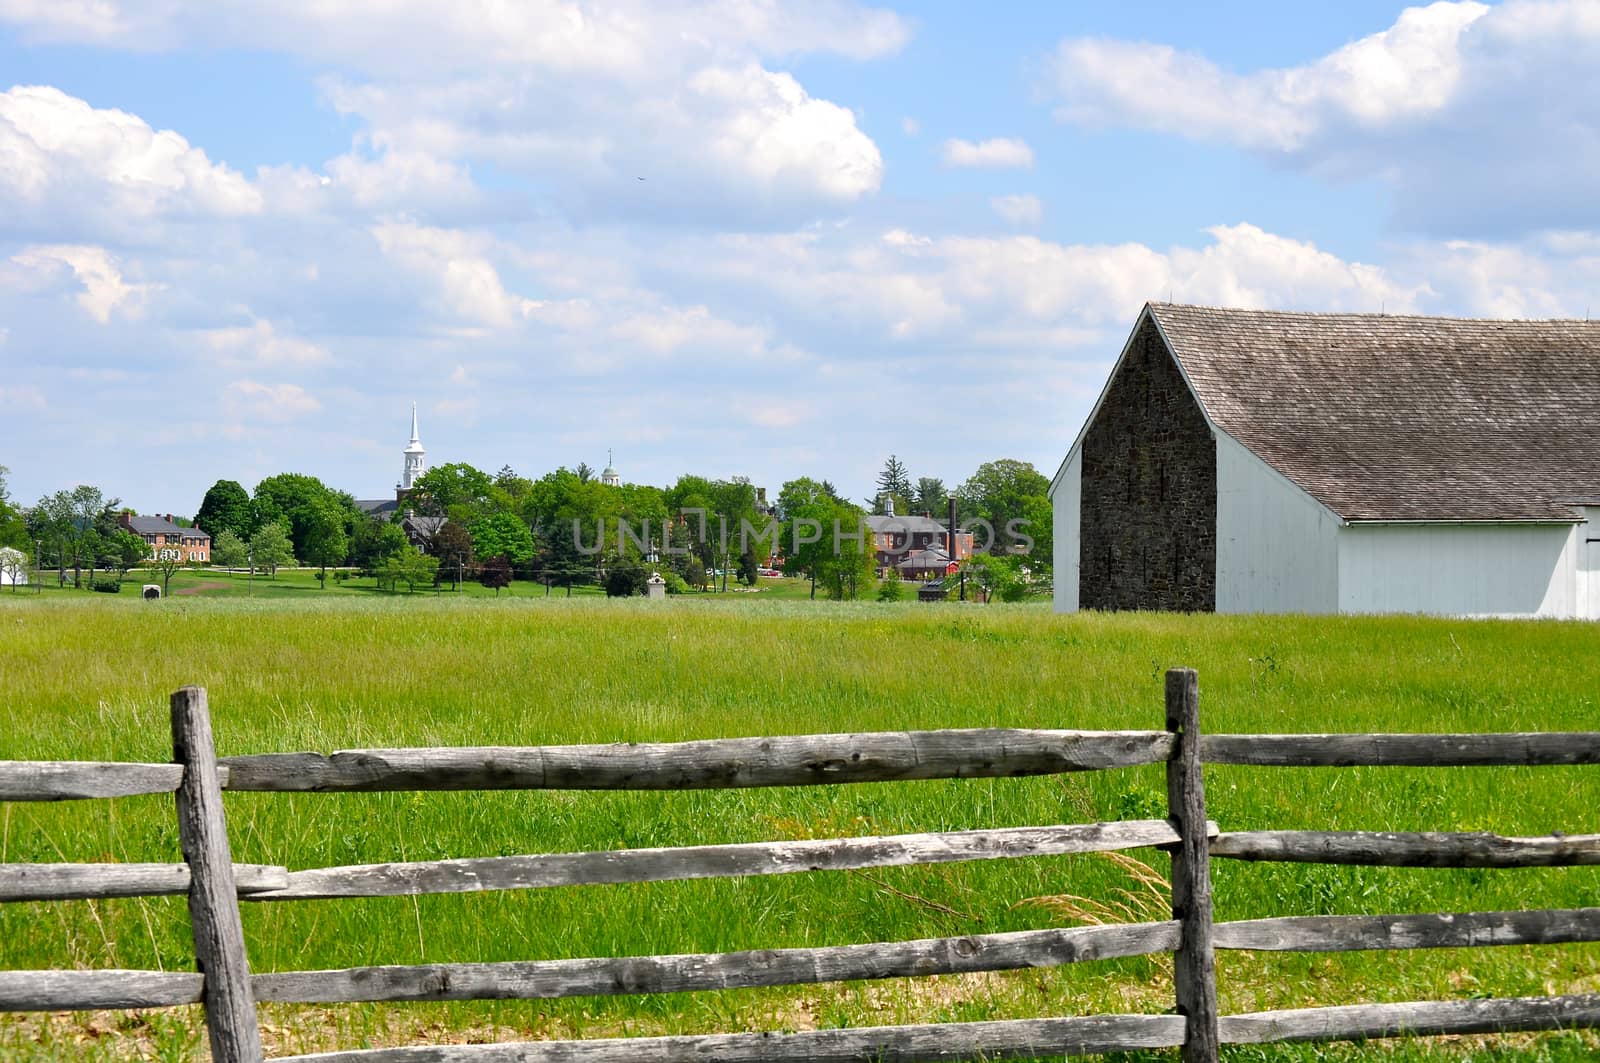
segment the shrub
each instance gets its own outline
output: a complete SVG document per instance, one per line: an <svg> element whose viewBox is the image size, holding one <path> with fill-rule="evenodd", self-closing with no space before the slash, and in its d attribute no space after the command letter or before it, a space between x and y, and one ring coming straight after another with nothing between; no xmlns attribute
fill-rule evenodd
<svg viewBox="0 0 1600 1063"><path fill-rule="evenodd" d="M120 580L116 579L98 579L94 581L92 586L94 591L104 593L120 593L122 584Z"/></svg>
<svg viewBox="0 0 1600 1063"><path fill-rule="evenodd" d="M690 589L687 582L675 572L669 570L661 574L666 583L666 593L670 595L686 594Z"/></svg>

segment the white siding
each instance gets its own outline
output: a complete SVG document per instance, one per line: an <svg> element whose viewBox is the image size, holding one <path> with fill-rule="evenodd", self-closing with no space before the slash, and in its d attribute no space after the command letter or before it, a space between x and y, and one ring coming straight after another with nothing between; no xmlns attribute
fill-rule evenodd
<svg viewBox="0 0 1600 1063"><path fill-rule="evenodd" d="M1339 609L1338 518L1230 436L1217 432L1217 555L1216 609L1222 613L1330 613Z"/></svg>
<svg viewBox="0 0 1600 1063"><path fill-rule="evenodd" d="M1074 450L1058 477L1052 491L1053 525L1054 607L1056 612L1076 612L1079 607L1080 533L1081 501L1081 451Z"/></svg>
<svg viewBox="0 0 1600 1063"><path fill-rule="evenodd" d="M1600 507L1590 507L1585 510L1587 522L1579 526L1576 532L1579 555L1578 588L1579 616L1587 619L1600 620Z"/></svg>
<svg viewBox="0 0 1600 1063"><path fill-rule="evenodd" d="M1406 612L1470 616L1573 617L1577 602L1577 557L1583 525L1544 525L1356 524L1341 529L1339 536L1339 609L1349 613Z"/></svg>

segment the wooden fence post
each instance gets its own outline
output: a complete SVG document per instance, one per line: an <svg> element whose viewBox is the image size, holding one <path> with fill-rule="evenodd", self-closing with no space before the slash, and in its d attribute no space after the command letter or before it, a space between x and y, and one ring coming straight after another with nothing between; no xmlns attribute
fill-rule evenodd
<svg viewBox="0 0 1600 1063"><path fill-rule="evenodd" d="M170 696L174 760L185 768L176 796L180 843L184 859L190 869L189 905L197 968L204 976L203 1001L212 1055L216 1063L261 1063L263 1056L247 960L206 694L203 688L185 687Z"/></svg>
<svg viewBox="0 0 1600 1063"><path fill-rule="evenodd" d="M1172 917L1182 923L1181 944L1175 955L1174 970L1177 1010L1186 1019L1186 1037L1181 1056L1184 1063L1217 1063L1219 1040L1206 810L1203 784L1198 704L1198 676L1193 669L1170 669L1165 676L1166 728L1178 736L1173 756L1166 766L1169 812L1182 839L1171 852Z"/></svg>

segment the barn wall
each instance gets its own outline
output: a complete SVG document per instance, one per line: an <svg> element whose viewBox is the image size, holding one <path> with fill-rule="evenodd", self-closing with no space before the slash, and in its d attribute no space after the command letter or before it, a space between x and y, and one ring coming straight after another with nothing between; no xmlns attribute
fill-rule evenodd
<svg viewBox="0 0 1600 1063"><path fill-rule="evenodd" d="M1341 521L1311 497L1231 437L1217 435L1216 610L1227 613L1332 613L1339 609L1338 531Z"/></svg>
<svg viewBox="0 0 1600 1063"><path fill-rule="evenodd" d="M1081 456L1075 450L1061 472L1052 492L1053 528L1054 607L1056 612L1073 612L1079 609L1079 577L1081 474Z"/></svg>
<svg viewBox="0 0 1600 1063"><path fill-rule="evenodd" d="M1585 509L1586 523L1577 529L1575 547L1579 554L1578 589L1578 615L1586 619L1600 620L1600 507L1589 507Z"/></svg>
<svg viewBox="0 0 1600 1063"><path fill-rule="evenodd" d="M1204 415L1152 321L1146 318L1126 350L1081 444L1080 559L1079 603L1085 609L1214 610L1216 602L1216 445Z"/></svg>
<svg viewBox="0 0 1600 1063"><path fill-rule="evenodd" d="M1577 563L1582 525L1357 525L1339 530L1339 609L1348 613L1409 612L1471 616L1573 617L1577 603Z"/></svg>

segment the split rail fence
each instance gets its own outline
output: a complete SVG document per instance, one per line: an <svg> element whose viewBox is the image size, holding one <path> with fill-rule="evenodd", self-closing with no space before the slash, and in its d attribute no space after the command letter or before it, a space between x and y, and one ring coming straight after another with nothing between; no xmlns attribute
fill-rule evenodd
<svg viewBox="0 0 1600 1063"><path fill-rule="evenodd" d="M187 687L171 696L174 763L0 762L0 801L57 800L175 792L183 864L0 864L0 902L188 894L197 973L111 970L0 971L0 1011L159 1008L203 1002L213 1058L221 1063L263 1060L255 1004L553 998L789 985L1043 967L1155 953L1174 953L1175 1010L1167 1014L1094 1015L810 1031L352 1050L284 1058L325 1063L716 1061L935 1061L1020 1059L1180 1046L1184 1061L1217 1060L1219 1045L1600 1027L1600 994L1368 1004L1218 1016L1214 957L1216 949L1325 952L1600 941L1600 908L1212 921L1211 858L1416 867L1516 867L1600 864L1600 834L1515 838L1476 833L1220 832L1206 817L1202 764L1285 766L1600 765L1600 733L1255 735L1200 735L1197 673L1183 668L1166 674L1166 728L1161 731L960 730L732 739L663 744L415 749L215 757L205 690ZM1171 920L841 946L724 953L250 973L238 903L403 895L789 873L1110 851L1161 846L1171 857ZM502 789L665 790L1009 777L1108 769L1165 762L1169 813L1166 819L743 844L515 856L297 870L232 863L223 808L223 790L297 792Z"/></svg>

